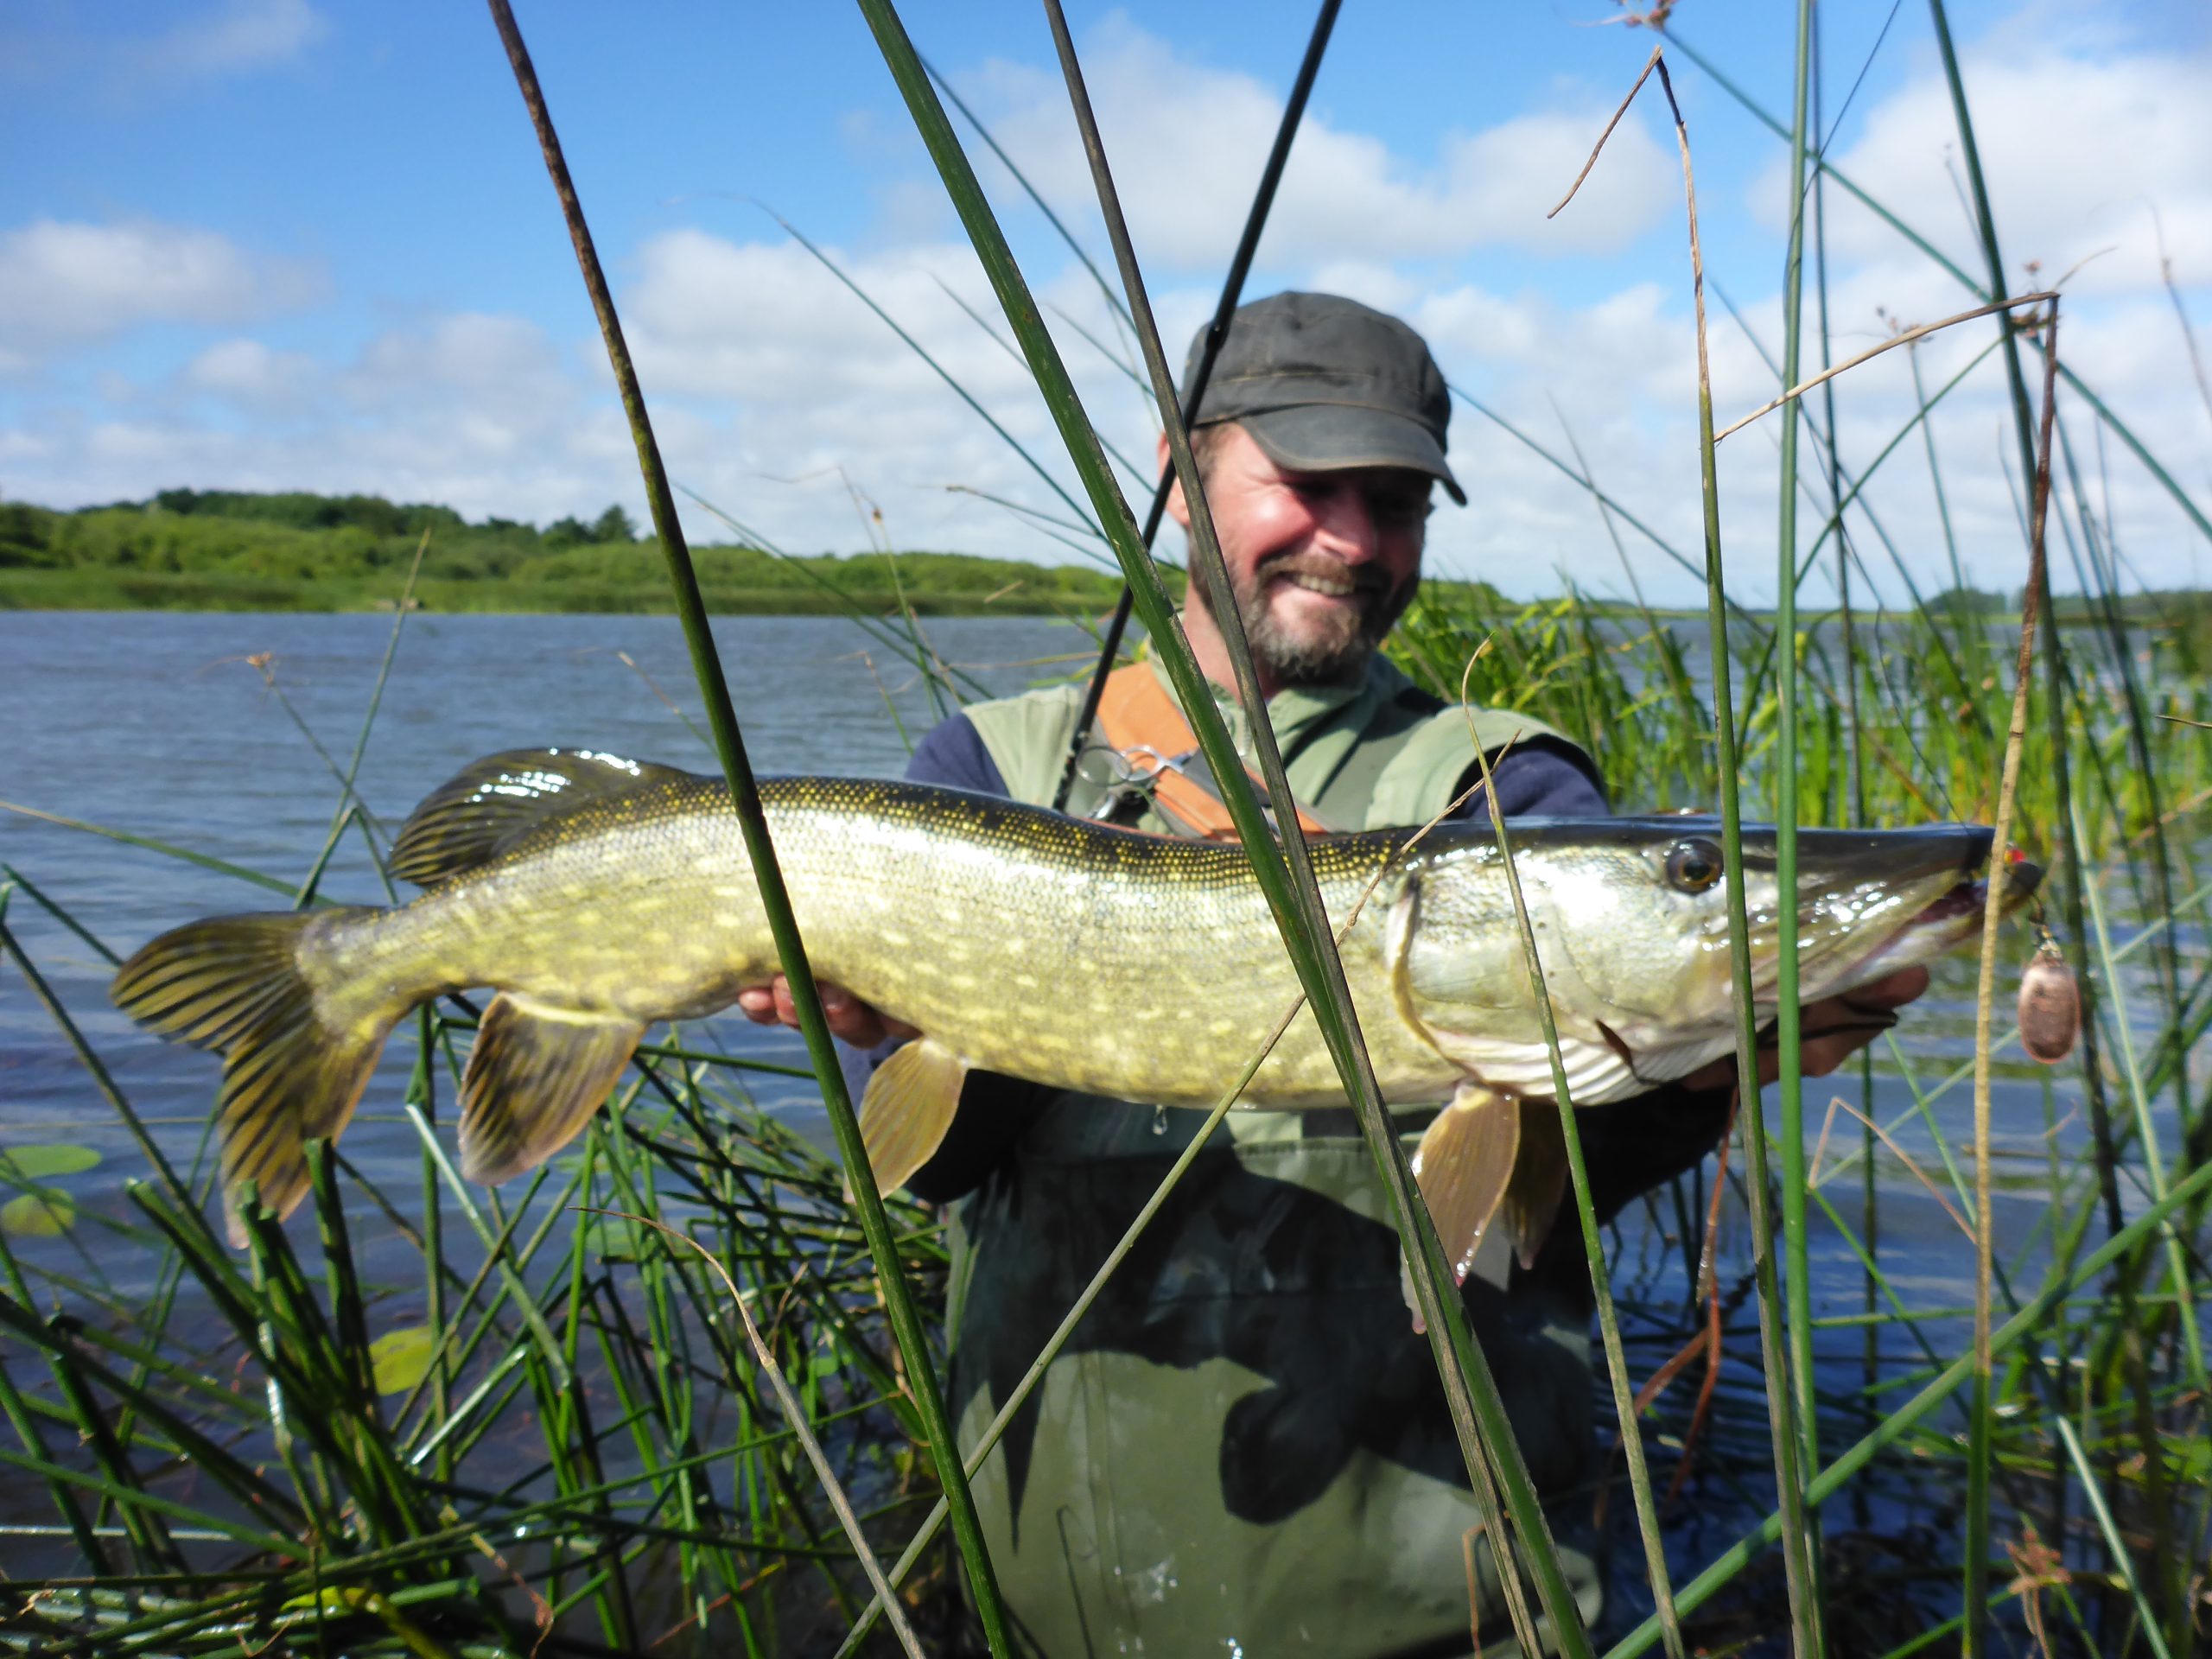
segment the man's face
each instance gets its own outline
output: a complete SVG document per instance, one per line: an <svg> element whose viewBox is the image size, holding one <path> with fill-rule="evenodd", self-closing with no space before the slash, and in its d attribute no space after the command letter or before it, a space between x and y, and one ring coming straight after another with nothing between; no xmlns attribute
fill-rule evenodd
<svg viewBox="0 0 2212 1659"><path fill-rule="evenodd" d="M1291 473L1277 467L1243 428L1231 425L1216 439L1205 482L1232 590L1262 683L1273 687L1342 684L1355 678L1417 592L1431 485L1427 474L1398 467ZM1187 530L1189 512L1178 493L1170 511ZM1193 581L1192 598L1202 608L1209 607L1204 587Z"/></svg>

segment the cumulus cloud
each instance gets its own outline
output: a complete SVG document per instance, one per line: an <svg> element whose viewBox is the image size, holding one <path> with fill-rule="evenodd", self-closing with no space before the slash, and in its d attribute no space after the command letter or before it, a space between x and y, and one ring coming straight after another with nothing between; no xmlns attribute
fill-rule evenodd
<svg viewBox="0 0 2212 1659"><path fill-rule="evenodd" d="M2200 499L2212 476L2212 427L2192 377L2165 276L2181 284L2183 313L2200 312L2212 264L2211 112L2201 95L2212 51L2162 42L2155 52L2119 28L2029 26L2017 19L1967 44L1961 58L1976 140L2014 292L2064 278L2062 357ZM1868 108L1858 135L1836 155L1837 168L1980 282L1986 266L1968 214L1955 116L1940 65L1926 54L1904 84ZM1991 586L2017 585L2020 563L2018 461L2001 359L1989 356L1931 416L1952 521L1968 577ZM1901 324L1930 321L1974 302L1963 285L1844 192L1827 193L1831 298L1840 356L1865 348ZM2204 551L2202 535L2156 479L2122 456L2108 470L2116 519L2151 581L2186 582ZM1898 558L1937 588L1951 581L1942 519L1918 442L1887 467L1872 499L1885 514ZM1870 461L1917 408L1910 359L1899 352L1852 373L1841 392L1845 454ZM1976 321L1917 347L1923 387L1932 395L1990 343L1999 326ZM1786 163L1775 159L1753 186L1753 212L1770 232L1787 229ZM2067 393L2061 413L2087 457L2094 459L2096 416ZM1770 294L1749 309L1770 343L1780 338L1778 302ZM1862 525L1871 553L1885 563L1889 551ZM2062 545L2053 547L2054 570L2071 569Z"/></svg>
<svg viewBox="0 0 2212 1659"><path fill-rule="evenodd" d="M142 220L103 224L42 219L0 233L0 365L26 366L56 352L103 340L150 322L233 323L307 301L321 285L316 272L301 263L256 257L216 231Z"/></svg>
<svg viewBox="0 0 2212 1659"><path fill-rule="evenodd" d="M1578 94L1478 131L1446 133L1430 158L1401 156L1374 135L1341 129L1314 111L1304 118L1266 231L1262 257L1272 265L1313 265L1358 247L1367 259L1387 263L1503 245L1539 253L1597 253L1624 247L1654 223L1670 200L1674 164L1637 112L1622 124L1573 213L1546 222L1561 187L1580 167L1611 107L1596 94ZM1085 77L1135 244L1147 262L1173 270L1219 270L1230 253L1283 110L1281 93L1251 76L1197 63L1118 16L1099 26L1084 48ZM1096 197L1057 72L1000 60L961 80L993 130L1057 210L1093 216Z"/></svg>
<svg viewBox="0 0 2212 1659"><path fill-rule="evenodd" d="M2086 295L2134 291L2160 282L2158 230L2177 269L2201 278L2212 270L2212 177L2203 162L2212 152L2212 105L2202 94L2212 70L2212 49L2142 51L2107 41L2068 48L2039 30L1997 28L1964 54L1961 71L1972 106L1977 148L2015 287L2034 260L2047 281L2080 266L2069 291ZM1932 62L1868 111L1860 136L1835 156L1836 166L1971 273L1980 276L1984 262L1962 202L1964 176L1955 118L1945 79ZM1885 225L1841 192L1830 192L1829 251L1857 264L1925 263ZM1783 162L1777 160L1755 187L1754 207L1770 228L1787 227L1788 189Z"/></svg>
<svg viewBox="0 0 2212 1659"><path fill-rule="evenodd" d="M1420 156L1310 117L1262 254L1271 280L1348 293L1405 315L1429 337L1449 378L1483 406L1456 409L1452 456L1474 503L1433 521L1432 569L1533 594L1568 578L1612 593L1630 583L1580 469L1693 563L1701 556L1693 331L1676 238L1634 239L1677 201L1675 160L1632 114L1568 215L1541 220L1605 112L1561 92L1494 128L1441 137ZM42 223L0 235L0 348L29 363L160 320L220 329L120 397L48 405L0 426L0 486L59 505L140 495L167 484L368 491L540 522L639 499L632 456L594 339L556 337L528 316L451 310L311 352L259 336L252 325L308 280L208 231ZM824 251L1043 468L1040 474L818 260L767 222L729 234L679 224L617 252L618 297L666 457L677 479L794 552L868 545L876 507L894 544L1049 558L1077 556L1056 531L985 498L1075 519L1081 493L978 264L932 194L913 188L912 145L861 136L882 210L866 232ZM2056 269L2112 239L2124 244L2069 285L2067 357L2200 493L2212 474L2212 427L2189 375L2139 197L2157 200L2187 304L2199 310L2212 257L2212 189L2190 161L2212 150L2191 87L2212 62L2131 56L2127 41L2018 30L1971 48L1967 67L2011 257ZM1096 33L1085 58L1172 355L1203 318L1281 105L1262 80L1185 58L1122 22ZM1948 585L1948 559L1922 437L1890 448L1918 405L1912 366L1931 396L1995 336L1980 322L1885 358L1838 383L1839 448L1853 477L1889 451L1850 531L1885 595ZM1930 423L1967 578L2011 587L2021 561L2002 363L1989 357L1943 403ZM1972 268L1972 251L1942 161L1951 115L1938 77L1923 67L1864 111L1843 168ZM1832 194L1830 296L1838 356L1967 303L1955 278ZM1098 431L1137 461L1124 486L1141 501L1151 465L1147 396L1108 353L1128 349L1087 274L1047 252L1029 274ZM955 78L1051 200L1087 225L1092 200L1057 76L1039 66L991 63ZM2087 409L2065 406L2101 519L2108 507L2145 576L2187 581L2198 538L2146 474L2114 448L2099 468ZM1728 440L1720 467L1731 584L1752 599L1775 588L1777 418ZM1724 423L1773 396L1781 307L1770 270L1713 314L1712 387ZM1655 601L1694 599L1698 581L1616 516L1632 569ZM1817 449L1807 448L1806 547L1825 505ZM2063 83L2082 124L2023 115ZM1529 252L1580 254L1573 283L1550 283ZM1778 250L1778 168L1757 187ZM1832 591L1833 562L1823 554L1807 602ZM696 536L732 533L687 507Z"/></svg>
<svg viewBox="0 0 2212 1659"><path fill-rule="evenodd" d="M171 85L234 76L264 69L294 60L329 31L328 21L305 0L226 0L223 3L178 21L161 35L130 41L120 50L121 78L130 83Z"/></svg>
<svg viewBox="0 0 2212 1659"><path fill-rule="evenodd" d="M233 337L210 346L194 358L180 378L186 389L215 397L250 411L281 413L298 406L316 378L317 364L308 353L273 350L257 340Z"/></svg>

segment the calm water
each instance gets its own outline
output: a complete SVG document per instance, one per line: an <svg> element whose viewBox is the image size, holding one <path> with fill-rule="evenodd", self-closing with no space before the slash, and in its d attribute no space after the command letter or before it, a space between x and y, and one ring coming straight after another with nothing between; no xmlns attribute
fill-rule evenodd
<svg viewBox="0 0 2212 1659"><path fill-rule="evenodd" d="M317 860L340 798L334 769L351 755L393 626L390 616L0 614L0 698L9 739L0 753L0 798L156 840L296 884ZM467 760L503 747L578 744L711 770L690 673L677 625L670 618L410 617L359 767L359 792L388 827ZM891 774L935 717L914 668L847 621L822 619L728 619L715 631L754 765L760 771ZM100 1167L63 1181L86 1217L69 1240L24 1241L27 1261L68 1274L91 1256L119 1289L143 1283L152 1252L99 1224L137 1218L121 1188L143 1163L57 1027L11 969L0 969L0 1145L64 1141L100 1152ZM218 871L33 818L0 811L0 856L118 953L196 915L281 906L277 897ZM188 1163L205 1124L218 1076L213 1057L147 1039L107 1005L106 963L19 891L7 922L173 1159ZM1923 1306L1967 1300L1972 1251L1917 1173L1944 1181L1939 1154L1902 1076L1885 1072L1873 1104L1916 1168L1890 1152L1878 1159L1883 1255L1897 1291ZM2037 1251L2052 1167L2087 1158L2076 1086L2017 1070L1997 1084L2000 1251ZM998 695L1064 674L1087 641L1058 623L1009 618L932 623L938 652ZM1971 1058L1971 963L1948 963L1905 1029L1923 1087ZM402 1200L419 1191L420 1149L391 1107L398 1094L396 1057L345 1141L347 1155ZM1624 1218L1619 1284L1630 1295L1678 1307L1683 1277L1664 1198L1651 1222L1633 1208ZM1863 1290L1857 1261L1815 1213L1815 1296L1828 1311L1856 1312ZM1764 1507L1753 1493L1750 1507L1724 1503L1677 1519L1669 1545L1691 1567ZM725 1016L714 1029L732 1052L804 1064L797 1037ZM349 835L323 885L334 899L380 901L372 865ZM1860 1334L1844 1329L1822 1337L1826 1378L1839 1393L1857 1386ZM811 1128L821 1121L810 1084L765 1078L760 1098ZM1646 1375L1681 1338L1630 1317L1637 1371ZM1967 1137L1967 1090L1955 1084L1935 1100L1933 1117L1954 1144ZM1825 1166L1859 1143L1856 1120L1835 1115ZM1852 1169L1827 1190L1855 1222L1859 1175ZM1946 1355L1964 1345L1962 1323L1922 1327ZM1837 1090L1817 1082L1807 1090L1813 1134Z"/></svg>
<svg viewBox="0 0 2212 1659"><path fill-rule="evenodd" d="M389 616L0 613L0 701L10 737L0 763L0 799L147 837L296 884L322 849L341 791L317 741L342 770L357 741L394 624ZM502 748L577 744L713 771L711 748L684 723L704 724L678 624L668 618L416 616L408 619L359 773L359 793L388 828L467 760ZM916 738L936 720L917 671L852 623L835 619L724 619L715 633L755 770L896 775ZM124 955L161 930L208 912L283 907L277 894L175 858L10 813L0 813L0 855L111 949ZM67 1141L103 1153L104 1167L65 1184L92 1213L125 1214L119 1185L143 1162L60 1032L11 970L0 969L0 1137L9 1143ZM19 893L6 918L138 1112L155 1121L170 1155L189 1160L213 1096L214 1058L148 1039L106 1005L107 964ZM1049 620L944 620L931 628L939 654L999 695L1068 671L1057 659L1087 648L1084 635ZM344 1146L366 1173L411 1186L420 1154L404 1123L375 1121L373 1096ZM322 888L333 899L381 903L382 892L357 835L347 835ZM716 1028L732 1051L804 1064L798 1038L727 1017ZM268 654L276 694L251 659ZM793 1082L783 1093L810 1103L810 1086Z"/></svg>
<svg viewBox="0 0 2212 1659"><path fill-rule="evenodd" d="M335 776L353 752L394 625L388 616L0 613L0 705L9 716L0 799L168 843L296 884L320 855L340 797ZM687 656L672 618L415 616L408 619L359 772L360 794L388 827L464 762L499 748L574 743L712 770ZM914 666L842 619L723 619L715 632L753 763L760 771L893 775L935 715ZM0 812L0 855L111 950L124 954L156 932L200 914L273 906L275 896L216 870L16 814ZM175 1156L190 1157L217 1075L213 1057L148 1039L107 1005L108 968L92 950L18 893L7 919L120 1085ZM102 1152L106 1164L68 1185L92 1211L121 1214L120 1183L140 1161L54 1022L10 975L0 982L0 1133L10 1142L64 1140ZM965 619L931 625L938 653L998 695L1063 675L1087 643L1076 629L1037 619ZM1970 963L1953 961L1909 1026L1925 1082L1971 1054ZM2047 1168L2046 1101L2037 1082L2000 1079L1999 1132L2008 1166L2039 1188ZM369 1173L412 1184L419 1154L405 1125L370 1115L346 1136L346 1149ZM357 836L347 836L322 887L331 898L378 902L383 896ZM1910 1169L1885 1158L1882 1175L1900 1201L1896 1226L1942 1230L1948 1225ZM726 1016L715 1028L733 1051L804 1064L797 1037ZM814 1101L810 1084L769 1085L766 1100L805 1115ZM1936 1103L1948 1133L1964 1135L1965 1090L1955 1088ZM1912 1103L1894 1078L1878 1089L1877 1105L1892 1117ZM1924 1125L1904 1123L1897 1138L1910 1154L1933 1150ZM1858 1268L1840 1248L1827 1264L1855 1297ZM2063 1156L2080 1151L2078 1116L2056 1137ZM1835 1146L1856 1144L1856 1122L1838 1117ZM1829 1092L1815 1084L1808 1108L1817 1121ZM2021 1224L2031 1224L2040 1204L2025 1194ZM2066 1121L2075 1103L2059 1097L2048 1107Z"/></svg>

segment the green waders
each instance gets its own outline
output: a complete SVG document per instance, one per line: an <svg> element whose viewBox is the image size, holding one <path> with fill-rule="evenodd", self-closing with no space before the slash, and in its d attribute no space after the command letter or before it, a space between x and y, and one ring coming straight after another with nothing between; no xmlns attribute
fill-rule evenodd
<svg viewBox="0 0 2212 1659"><path fill-rule="evenodd" d="M1516 1652L1426 1339L1414 1336L1400 1294L1397 1244L1370 1156L1348 1110L1231 1114L1079 1327L978 1478L976 1493L1002 1592L1023 1637L1052 1659L1100 1655L1466 1655L1478 1623L1485 1653ZM1038 1090L1034 1114L1009 1156L953 1213L952 1394L963 1445L972 1445L1199 1122L1197 1114ZM1589 1292L1580 1259L1549 1252L1533 1274L1512 1270L1501 1237L1478 1255L1467 1300L1533 1477L1553 1503L1552 1522L1586 1618L1596 1614L1599 1589L1587 1523L1597 1468L1590 1400ZM1358 689L1280 694L1269 709L1299 801L1341 829L1419 823L1441 810L1476 753L1549 730L1518 715L1438 710L1379 656ZM1077 710L1078 690L1060 688L967 711L1015 798L1049 802ZM1080 785L1071 810L1087 811L1102 791ZM1224 696L1224 713L1243 747L1242 717ZM1403 1114L1410 1142L1429 1113Z"/></svg>

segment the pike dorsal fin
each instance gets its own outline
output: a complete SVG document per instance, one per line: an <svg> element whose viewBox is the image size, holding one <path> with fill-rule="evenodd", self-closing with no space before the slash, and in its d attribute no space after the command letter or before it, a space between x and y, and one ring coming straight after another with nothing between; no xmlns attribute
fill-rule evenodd
<svg viewBox="0 0 2212 1659"><path fill-rule="evenodd" d="M586 749L550 747L503 752L475 761L424 799L406 822L394 844L391 874L420 887L430 887L488 862L520 834L591 801L635 788L648 781L689 776L677 769Z"/></svg>

